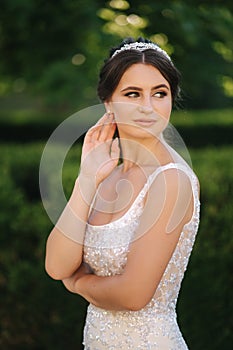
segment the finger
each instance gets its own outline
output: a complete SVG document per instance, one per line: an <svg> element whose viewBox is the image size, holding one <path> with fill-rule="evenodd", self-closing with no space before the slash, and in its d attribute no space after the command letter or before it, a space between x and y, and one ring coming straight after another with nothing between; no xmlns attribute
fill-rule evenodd
<svg viewBox="0 0 233 350"><path fill-rule="evenodd" d="M115 138L112 143L111 148L111 158L117 162L118 162L120 154L120 151L119 142L118 138Z"/></svg>
<svg viewBox="0 0 233 350"><path fill-rule="evenodd" d="M103 124L107 117L104 115L103 117L99 119L97 123L90 128L87 132L85 136L85 141L88 142L92 142L94 138L95 139L98 139L99 134L101 130Z"/></svg>
<svg viewBox="0 0 233 350"><path fill-rule="evenodd" d="M110 139L112 139L113 136L116 128L116 124L114 122L114 115L112 114L110 114L106 122L103 124L99 134L99 141L106 141Z"/></svg>
<svg viewBox="0 0 233 350"><path fill-rule="evenodd" d="M94 143L97 140L101 141L105 141L113 137L115 130L114 124L112 122L114 118L113 114L105 113L97 122L95 125L90 128L86 134L85 139L86 142L90 142ZM110 130L110 135L109 133Z"/></svg>
<svg viewBox="0 0 233 350"><path fill-rule="evenodd" d="M92 143L93 138L96 138L98 136L99 132L96 126L94 126L90 128L87 132L85 136L84 142L87 143Z"/></svg>
<svg viewBox="0 0 233 350"><path fill-rule="evenodd" d="M110 129L109 130L108 134L106 138L106 141L111 140L112 140L116 130L116 123L112 123L112 125Z"/></svg>
<svg viewBox="0 0 233 350"><path fill-rule="evenodd" d="M88 139L90 142L94 142L99 139L99 138L101 134L102 129L105 125L109 124L109 114L107 113L105 113L97 122L90 130L89 128L88 135Z"/></svg>
<svg viewBox="0 0 233 350"><path fill-rule="evenodd" d="M98 125L103 125L109 118L110 113L109 115L109 113L105 113L97 122L95 125L97 126Z"/></svg>

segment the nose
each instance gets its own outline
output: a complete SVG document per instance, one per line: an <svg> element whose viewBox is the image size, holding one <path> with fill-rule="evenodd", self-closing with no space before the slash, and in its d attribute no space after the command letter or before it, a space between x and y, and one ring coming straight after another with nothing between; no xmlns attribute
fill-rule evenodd
<svg viewBox="0 0 233 350"><path fill-rule="evenodd" d="M150 96L146 97L145 96L142 102L139 106L138 108L139 112L143 113L147 115L152 113L153 112L153 108L151 104Z"/></svg>
<svg viewBox="0 0 233 350"><path fill-rule="evenodd" d="M152 107L150 106L139 106L138 109L139 112L142 113L146 114L147 115L152 113L153 111Z"/></svg>

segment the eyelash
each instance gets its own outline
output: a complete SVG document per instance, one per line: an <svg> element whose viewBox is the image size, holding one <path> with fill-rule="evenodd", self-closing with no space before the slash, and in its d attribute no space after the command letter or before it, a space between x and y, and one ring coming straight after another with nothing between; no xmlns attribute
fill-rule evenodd
<svg viewBox="0 0 233 350"><path fill-rule="evenodd" d="M132 98L139 97L139 93L137 92L132 92L134 91L130 92L129 92L124 95L124 96ZM162 98L168 95L167 94L165 91L159 91L157 92L152 96L157 96L155 95L160 94L160 97L158 98ZM133 95L135 96L132 96Z"/></svg>
<svg viewBox="0 0 233 350"><path fill-rule="evenodd" d="M155 96L156 94L160 94L161 95L160 98L167 96L167 93L164 91L158 91L160 92L156 92Z"/></svg>
<svg viewBox="0 0 233 350"><path fill-rule="evenodd" d="M137 92L129 92L127 93L123 96L130 97L136 97L131 95L136 95L137 98L139 95L139 93Z"/></svg>

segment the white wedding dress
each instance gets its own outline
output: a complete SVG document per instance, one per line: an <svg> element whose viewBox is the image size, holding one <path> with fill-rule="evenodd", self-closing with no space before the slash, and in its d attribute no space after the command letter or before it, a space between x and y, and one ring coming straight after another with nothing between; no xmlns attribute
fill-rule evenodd
<svg viewBox="0 0 233 350"><path fill-rule="evenodd" d="M138 311L110 311L96 307L90 303L88 307L84 333L84 340L85 350L98 350L102 349L111 350L137 349L146 350L152 349L167 350L188 350L177 323L176 304L181 284L193 246L199 223L199 215L200 207L197 178L189 166L170 163L157 169L149 177L143 188L130 208L123 217L108 224L99 226L87 225L84 248L84 259L91 267L97 276L109 276L123 273L127 260L127 254L130 248L130 242L138 225L143 208L143 199L152 181L161 171L172 168L177 168L185 172L189 177L192 185L194 200L194 209L192 219L184 226L177 245L151 301L142 309Z"/></svg>

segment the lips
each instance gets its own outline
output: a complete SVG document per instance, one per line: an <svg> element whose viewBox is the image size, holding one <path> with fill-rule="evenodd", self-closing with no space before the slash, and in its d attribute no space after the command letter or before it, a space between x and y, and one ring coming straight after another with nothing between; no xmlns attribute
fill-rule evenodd
<svg viewBox="0 0 233 350"><path fill-rule="evenodd" d="M153 126L156 122L156 120L152 119L138 119L134 120L135 123L139 125L144 127L148 127Z"/></svg>

